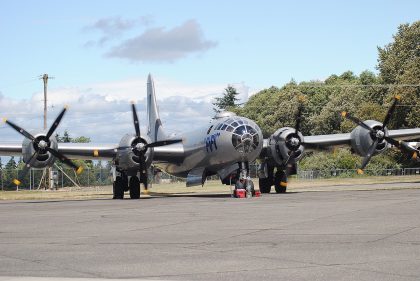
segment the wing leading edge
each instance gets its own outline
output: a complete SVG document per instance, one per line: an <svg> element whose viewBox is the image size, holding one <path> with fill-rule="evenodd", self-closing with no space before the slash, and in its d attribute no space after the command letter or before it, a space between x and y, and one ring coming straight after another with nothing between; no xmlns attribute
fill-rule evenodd
<svg viewBox="0 0 420 281"><path fill-rule="evenodd" d="M317 135L313 136L304 136L305 149L310 150L323 150L336 147L345 146L351 146L351 138L350 133L345 133L343 134ZM420 138L420 128L415 128L409 129L388 130L389 137L393 138L397 140L409 140L416 139Z"/></svg>

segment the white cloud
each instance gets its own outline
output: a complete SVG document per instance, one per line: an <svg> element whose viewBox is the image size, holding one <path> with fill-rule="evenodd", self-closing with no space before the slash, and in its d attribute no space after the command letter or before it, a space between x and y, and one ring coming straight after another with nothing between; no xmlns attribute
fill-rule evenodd
<svg viewBox="0 0 420 281"><path fill-rule="evenodd" d="M113 57L126 59L133 62L173 62L190 54L203 52L218 45L213 41L205 40L200 25L194 20L189 20L181 25L168 30L162 27L152 28L145 31L140 35L124 41L119 45L112 48L106 55L108 57Z"/></svg>
<svg viewBox="0 0 420 281"><path fill-rule="evenodd" d="M98 46L102 46L109 41L113 39L118 38L126 31L131 29L138 25L147 26L152 23L153 19L151 15L140 16L138 19L124 19L120 16L114 17L102 18L87 26L82 29L85 31L98 31L102 33L102 35L99 39L91 40L85 43L85 47Z"/></svg>

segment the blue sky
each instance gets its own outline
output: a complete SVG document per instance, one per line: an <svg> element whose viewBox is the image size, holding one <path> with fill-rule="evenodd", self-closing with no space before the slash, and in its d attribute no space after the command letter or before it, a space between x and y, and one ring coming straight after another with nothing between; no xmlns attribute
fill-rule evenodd
<svg viewBox="0 0 420 281"><path fill-rule="evenodd" d="M121 115L122 120L128 116L124 109L125 103L132 99L141 103L144 96L147 73L151 72L155 77L158 97L163 103L162 110L171 108L177 97L182 97L185 107L177 107L185 112L211 114L211 98L220 93L227 84L237 85L243 93L243 99L254 92L272 85L281 86L292 78L298 81L320 79L349 70L358 73L366 69L375 71L377 60L377 47L390 43L399 23L410 23L419 19L420 1L234 1L181 1L2 1L0 5L1 63L0 74L1 110L10 116L32 125L25 117L39 118L42 105L41 98L42 83L35 78L40 74L47 73L56 78L50 82L51 107L52 117L65 102L77 108L80 124L87 123L85 115L92 117L98 108L109 111L115 108ZM168 121L168 127L179 127L178 123L187 122L188 118L182 115ZM113 118L97 112L98 116L94 121L98 125ZM107 135L104 127L104 133L92 136L96 139L115 140ZM108 106L93 108L81 104L83 101L94 106L104 102ZM90 133L81 129L74 134ZM71 126L68 121L62 127Z"/></svg>

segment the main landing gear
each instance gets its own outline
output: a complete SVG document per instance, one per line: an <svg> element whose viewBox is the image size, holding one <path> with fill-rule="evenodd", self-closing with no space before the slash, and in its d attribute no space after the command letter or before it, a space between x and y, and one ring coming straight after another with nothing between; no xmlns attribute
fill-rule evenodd
<svg viewBox="0 0 420 281"><path fill-rule="evenodd" d="M267 167L266 175L265 176L267 177L260 177L259 180L259 184L260 192L263 193L269 193L271 192L271 188L274 184L274 186L276 193L285 193L287 189L287 177L286 172L282 170L284 169L278 168L274 174L274 167Z"/></svg>
<svg viewBox="0 0 420 281"><path fill-rule="evenodd" d="M124 199L124 192L129 191L130 197L132 199L139 199L140 197L140 180L138 176L137 175L129 176L123 172L119 172L115 171L116 174L114 178L113 187L113 199Z"/></svg>

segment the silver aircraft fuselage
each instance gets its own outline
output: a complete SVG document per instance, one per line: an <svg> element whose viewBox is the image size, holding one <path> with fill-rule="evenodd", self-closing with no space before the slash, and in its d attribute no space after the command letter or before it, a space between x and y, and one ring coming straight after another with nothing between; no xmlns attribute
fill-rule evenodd
<svg viewBox="0 0 420 281"><path fill-rule="evenodd" d="M250 162L255 160L260 154L263 144L263 138L261 130L253 121L247 118L238 116L229 112L224 112L222 115L215 119L208 125L182 135L177 135L176 138L182 138L184 142L172 146L179 149L182 145L182 153L180 153L179 162L174 162L175 158L165 159L157 159L157 166L166 172L173 175L181 177L186 177L190 171L196 168L205 167L207 171L214 173L230 164L241 162Z"/></svg>

